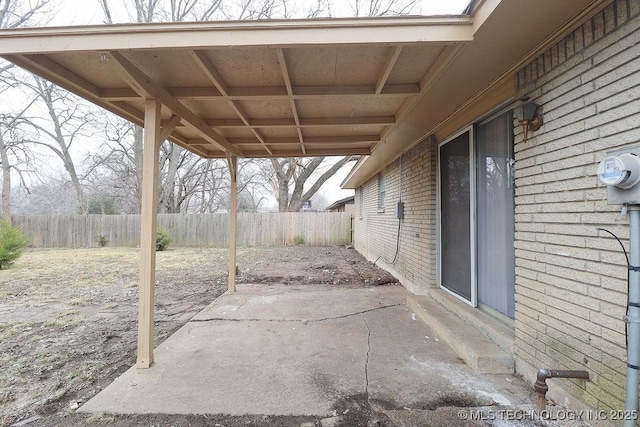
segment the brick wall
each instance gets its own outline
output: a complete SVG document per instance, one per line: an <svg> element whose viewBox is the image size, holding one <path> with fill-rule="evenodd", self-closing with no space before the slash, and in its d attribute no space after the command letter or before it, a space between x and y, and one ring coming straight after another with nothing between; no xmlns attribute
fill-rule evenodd
<svg viewBox="0 0 640 427"><path fill-rule="evenodd" d="M617 0L519 72L516 79L518 94L529 96L542 107L544 125L523 143L520 125L516 126L515 156L516 160L516 369L532 382L537 369L544 367L556 369L587 369L592 381L550 380L551 396L563 403L578 406L584 403L592 408L606 410L623 408L626 371L626 360L623 316L626 302L626 264L618 243L605 233L597 231L595 227L605 227L628 242L628 218L620 214L620 206L607 206L605 189L596 178L596 166L608 150L640 143L640 3L636 0Z"/></svg>
<svg viewBox="0 0 640 427"><path fill-rule="evenodd" d="M378 208L378 176L373 177L356 191L356 214L354 224L354 242L356 249L370 260L390 271L408 288L415 293L424 293L424 288L435 285L436 260L435 221L436 191L435 182L436 146L430 139L420 143L403 154L402 158L395 161L384 170L386 181L386 198L384 210ZM399 221L395 217L395 204L401 200L404 204L405 219L401 221L399 247L397 238ZM398 254L394 264L392 262L398 246Z"/></svg>

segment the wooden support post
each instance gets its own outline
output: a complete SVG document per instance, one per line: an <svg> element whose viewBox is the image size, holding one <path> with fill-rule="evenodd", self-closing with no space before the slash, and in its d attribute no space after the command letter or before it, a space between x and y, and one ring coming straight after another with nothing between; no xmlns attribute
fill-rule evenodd
<svg viewBox="0 0 640 427"><path fill-rule="evenodd" d="M237 237L237 212L238 208L237 191L237 168L238 160L237 156L228 156L227 158L229 166L229 170L231 179L230 194L229 219L229 264L228 287L228 292L236 292L236 270L237 266L236 261Z"/></svg>
<svg viewBox="0 0 640 427"><path fill-rule="evenodd" d="M140 245L141 249L139 293L138 340L138 353L136 367L141 368L149 368L153 362L154 332L154 308L157 222L159 154L161 142L160 138L161 124L161 104L155 100L145 100L145 107L142 198L141 215L141 236Z"/></svg>

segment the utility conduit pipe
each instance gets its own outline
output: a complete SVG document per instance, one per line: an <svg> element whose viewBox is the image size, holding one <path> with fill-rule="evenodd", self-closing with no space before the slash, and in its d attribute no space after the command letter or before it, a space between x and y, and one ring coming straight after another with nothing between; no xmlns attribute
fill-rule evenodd
<svg viewBox="0 0 640 427"><path fill-rule="evenodd" d="M537 407L538 411L545 411L546 407L546 394L548 391L548 385L546 384L546 380L552 378L565 378L582 379L589 380L589 374L587 371L577 370L555 370L544 368L538 371L536 381L534 385L534 389L537 394Z"/></svg>
<svg viewBox="0 0 640 427"><path fill-rule="evenodd" d="M628 326L627 363L627 370L624 427L635 427L638 416L638 390L640 379L640 206L633 205L628 207L630 218L630 244L628 310L624 319Z"/></svg>

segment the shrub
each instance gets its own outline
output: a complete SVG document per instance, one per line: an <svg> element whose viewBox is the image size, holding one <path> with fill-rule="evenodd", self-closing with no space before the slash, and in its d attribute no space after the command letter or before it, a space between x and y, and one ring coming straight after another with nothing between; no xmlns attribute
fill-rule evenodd
<svg viewBox="0 0 640 427"><path fill-rule="evenodd" d="M168 246L172 241L172 239L168 232L168 231L162 229L158 229L156 239L156 250L158 251L162 251L166 250Z"/></svg>
<svg viewBox="0 0 640 427"><path fill-rule="evenodd" d="M296 245L301 245L305 244L305 239L303 235L295 235L294 237L294 241Z"/></svg>
<svg viewBox="0 0 640 427"><path fill-rule="evenodd" d="M100 248L105 247L108 245L109 241L108 237L103 235L99 235L96 240L97 243Z"/></svg>
<svg viewBox="0 0 640 427"><path fill-rule="evenodd" d="M13 264L13 262L21 256L24 249L28 244L28 240L18 228L13 227L6 221L2 221L0 224L0 269L5 269Z"/></svg>

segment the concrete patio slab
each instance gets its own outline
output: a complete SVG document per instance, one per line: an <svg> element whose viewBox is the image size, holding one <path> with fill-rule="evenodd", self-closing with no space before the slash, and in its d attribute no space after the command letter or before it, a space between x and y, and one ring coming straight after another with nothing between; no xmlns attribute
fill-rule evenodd
<svg viewBox="0 0 640 427"><path fill-rule="evenodd" d="M341 288L329 286L240 285L236 294L224 294L159 346L155 351L155 363L147 370L130 369L82 407L79 412L134 414L158 413L162 414L303 415L324 417L334 415L346 399L364 398L377 410L433 410L445 406L528 405L531 391L514 377L478 375L460 360L451 349L408 310L405 289L398 285L366 288Z"/></svg>

